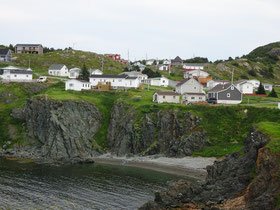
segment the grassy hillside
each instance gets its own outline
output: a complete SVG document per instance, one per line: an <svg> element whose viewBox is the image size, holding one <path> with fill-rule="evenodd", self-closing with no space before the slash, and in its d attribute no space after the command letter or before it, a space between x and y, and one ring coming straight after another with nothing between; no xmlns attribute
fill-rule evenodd
<svg viewBox="0 0 280 210"><path fill-rule="evenodd" d="M263 82L269 82L275 84L280 84L280 42L276 42L257 48L251 52L247 55L240 58L236 58L235 60L219 62L219 63L208 64L207 66L208 72L212 75L214 79L224 79L231 80L232 71L234 70L234 80L249 79L257 79Z"/></svg>
<svg viewBox="0 0 280 210"><path fill-rule="evenodd" d="M68 68L77 67L82 68L83 64L86 64L87 68L97 69L95 68L101 69L102 65L102 59L104 59L104 70L105 74L117 74L123 71L126 66L124 64L117 62L110 58L97 54L91 52L77 51L69 50L71 51L58 51L46 53L42 55L24 54L13 54L13 58L14 58L13 62L9 63L2 64L2 66L13 65L23 67L28 67L30 59L30 65L33 71L39 73L43 75L47 75L47 70L51 64L65 64Z"/></svg>

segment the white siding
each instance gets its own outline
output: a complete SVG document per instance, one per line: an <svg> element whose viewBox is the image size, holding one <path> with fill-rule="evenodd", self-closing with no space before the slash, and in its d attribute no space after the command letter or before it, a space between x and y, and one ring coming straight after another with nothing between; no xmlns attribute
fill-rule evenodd
<svg viewBox="0 0 280 210"><path fill-rule="evenodd" d="M179 96L167 95L158 95L156 92L153 96L153 102L158 103L180 103L180 98Z"/></svg>
<svg viewBox="0 0 280 210"><path fill-rule="evenodd" d="M91 89L91 84L88 82L83 82L78 80L74 80L74 79L72 80L67 80L65 84L65 90L72 90L76 91L87 90Z"/></svg>

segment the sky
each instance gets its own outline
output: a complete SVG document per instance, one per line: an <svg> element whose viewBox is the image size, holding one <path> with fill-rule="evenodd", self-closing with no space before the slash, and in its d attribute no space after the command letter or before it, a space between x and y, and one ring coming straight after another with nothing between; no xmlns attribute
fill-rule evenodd
<svg viewBox="0 0 280 210"><path fill-rule="evenodd" d="M206 57L210 60L225 59L232 57L241 56L248 53L257 47L273 42L280 41L280 0L49 0L45 1L31 0L0 0L0 25L1 29L0 44L9 45L7 44L39 43L44 46L58 48L73 47L78 50L90 51L102 54L107 53L119 53L125 60L129 57L131 61L149 58L172 59L178 55L183 59L195 57Z"/></svg>

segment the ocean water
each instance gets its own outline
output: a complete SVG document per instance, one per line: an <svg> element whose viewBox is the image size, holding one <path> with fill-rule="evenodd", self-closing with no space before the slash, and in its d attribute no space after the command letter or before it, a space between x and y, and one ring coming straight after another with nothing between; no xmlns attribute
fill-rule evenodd
<svg viewBox="0 0 280 210"><path fill-rule="evenodd" d="M0 159L0 209L95 209L136 209L149 200L153 199L155 190L163 190L168 187L167 182L182 179L182 177L133 167L111 165L105 164L84 164L56 166L31 163L22 163Z"/></svg>

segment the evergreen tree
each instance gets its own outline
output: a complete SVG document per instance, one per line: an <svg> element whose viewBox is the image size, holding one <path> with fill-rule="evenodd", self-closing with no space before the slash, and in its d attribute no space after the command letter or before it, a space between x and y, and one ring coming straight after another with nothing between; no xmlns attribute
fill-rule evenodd
<svg viewBox="0 0 280 210"><path fill-rule="evenodd" d="M271 97L273 97L278 98L277 93L276 94L274 87L268 96Z"/></svg>
<svg viewBox="0 0 280 210"><path fill-rule="evenodd" d="M261 82L260 84L256 93L256 94L265 95L266 95L266 93L263 85L262 84Z"/></svg>
<svg viewBox="0 0 280 210"><path fill-rule="evenodd" d="M90 74L85 64L84 64L82 68L81 75L80 74L80 79L82 79L88 81L89 79Z"/></svg>

